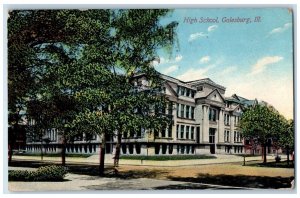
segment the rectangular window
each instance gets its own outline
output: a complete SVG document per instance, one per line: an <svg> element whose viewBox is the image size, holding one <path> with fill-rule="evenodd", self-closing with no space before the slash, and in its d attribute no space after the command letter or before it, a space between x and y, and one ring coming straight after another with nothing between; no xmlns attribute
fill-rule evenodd
<svg viewBox="0 0 300 198"><path fill-rule="evenodd" d="M189 134L190 126L186 126L186 139L189 139Z"/></svg>
<svg viewBox="0 0 300 198"><path fill-rule="evenodd" d="M173 102L169 102L168 107L168 114L171 115L173 114Z"/></svg>
<svg viewBox="0 0 300 198"><path fill-rule="evenodd" d="M180 86L177 86L177 93L179 96L180 90Z"/></svg>
<svg viewBox="0 0 300 198"><path fill-rule="evenodd" d="M166 128L162 128L161 131L161 137L165 137L166 135Z"/></svg>
<svg viewBox="0 0 300 198"><path fill-rule="evenodd" d="M190 92L191 90L190 89L186 89L186 96L189 97L190 97Z"/></svg>
<svg viewBox="0 0 300 198"><path fill-rule="evenodd" d="M191 119L194 119L194 109L196 108L192 107L191 108Z"/></svg>
<svg viewBox="0 0 300 198"><path fill-rule="evenodd" d="M171 138L172 136L172 125L170 124L168 128L168 137Z"/></svg>
<svg viewBox="0 0 300 198"><path fill-rule="evenodd" d="M178 140L179 136L179 125L177 125L176 128L176 137Z"/></svg>
<svg viewBox="0 0 300 198"><path fill-rule="evenodd" d="M181 116L179 116L183 118L184 116L184 106L186 105L181 104Z"/></svg>
<svg viewBox="0 0 300 198"><path fill-rule="evenodd" d="M235 130L234 132L234 142L238 141L237 140L236 137L237 139L237 135Z"/></svg>
<svg viewBox="0 0 300 198"><path fill-rule="evenodd" d="M194 127L192 125L191 130L191 139L194 140Z"/></svg>
<svg viewBox="0 0 300 198"><path fill-rule="evenodd" d="M203 86L198 86L197 89L197 91L203 91Z"/></svg>
<svg viewBox="0 0 300 198"><path fill-rule="evenodd" d="M190 106L186 106L186 118L189 118L190 110Z"/></svg>
<svg viewBox="0 0 300 198"><path fill-rule="evenodd" d="M180 92L181 90L180 95L184 96L185 92L185 88L183 87L181 87Z"/></svg>
<svg viewBox="0 0 300 198"><path fill-rule="evenodd" d="M191 92L191 97L194 98L195 91L193 89Z"/></svg>
<svg viewBox="0 0 300 198"><path fill-rule="evenodd" d="M224 142L229 142L230 137L229 134L230 136L230 131L226 130L224 132Z"/></svg>
<svg viewBox="0 0 300 198"><path fill-rule="evenodd" d="M181 125L181 134L180 138L183 139L184 137L184 125Z"/></svg>
<svg viewBox="0 0 300 198"><path fill-rule="evenodd" d="M215 129L211 128L209 130L209 143L215 143Z"/></svg>
<svg viewBox="0 0 300 198"><path fill-rule="evenodd" d="M230 131L227 131L227 142L230 142Z"/></svg>
<svg viewBox="0 0 300 198"><path fill-rule="evenodd" d="M212 121L216 121L217 115L217 110L215 109L211 109L210 107L209 112L209 120Z"/></svg>
<svg viewBox="0 0 300 198"><path fill-rule="evenodd" d="M177 117L179 117L179 104L177 102Z"/></svg>
<svg viewBox="0 0 300 198"><path fill-rule="evenodd" d="M196 136L197 143L200 143L200 127L197 127L196 130L197 135Z"/></svg>
<svg viewBox="0 0 300 198"><path fill-rule="evenodd" d="M224 114L224 123L225 125L229 125L229 114Z"/></svg>

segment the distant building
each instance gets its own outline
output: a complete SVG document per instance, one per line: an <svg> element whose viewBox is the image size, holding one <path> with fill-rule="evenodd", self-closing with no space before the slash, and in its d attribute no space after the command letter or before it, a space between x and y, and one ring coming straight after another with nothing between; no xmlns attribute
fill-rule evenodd
<svg viewBox="0 0 300 198"><path fill-rule="evenodd" d="M208 78L188 82L184 82L172 77L165 75L160 75L164 82L163 91L169 102L167 107L165 113L172 117L172 124L164 130L149 133L143 129L137 133L132 133L124 134L122 141L121 155L175 155L182 154L186 155L197 154L232 154L251 153L254 148L245 146L239 127L238 127L244 107L249 107L258 104L257 99L251 100L239 96L235 94L230 97L224 97L226 88L214 82ZM90 137L87 143L85 133L74 138L74 143L67 146L67 153L95 153L99 151L100 138L96 136ZM46 132L48 139L48 143L43 145L47 152L59 152L61 139L56 130L52 129ZM26 148L27 152L35 152L40 150L41 146L41 142L28 138ZM111 136L107 136L106 153L114 153L116 139ZM145 76L141 75L136 78L136 83L140 88L148 86L148 82ZM254 152L259 153L256 147Z"/></svg>

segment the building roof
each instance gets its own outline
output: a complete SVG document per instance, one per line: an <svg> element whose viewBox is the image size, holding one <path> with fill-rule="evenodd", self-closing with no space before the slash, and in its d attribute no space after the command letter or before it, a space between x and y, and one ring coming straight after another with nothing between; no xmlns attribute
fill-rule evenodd
<svg viewBox="0 0 300 198"><path fill-rule="evenodd" d="M225 87L218 84L213 81L209 78L203 78L205 79L201 79L192 81L185 82L188 84L192 86L194 86L200 84L208 84L212 86L216 87L225 91L226 89Z"/></svg>
<svg viewBox="0 0 300 198"><path fill-rule="evenodd" d="M225 100L228 101L234 102L240 104L248 106L252 106L256 104L257 102L257 100L256 99L252 100L247 99L243 97L239 96L235 94L234 94L230 97L226 97Z"/></svg>

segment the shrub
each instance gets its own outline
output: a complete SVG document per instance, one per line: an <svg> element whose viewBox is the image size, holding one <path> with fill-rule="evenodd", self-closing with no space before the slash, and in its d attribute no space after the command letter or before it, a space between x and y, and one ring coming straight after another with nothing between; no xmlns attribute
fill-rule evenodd
<svg viewBox="0 0 300 198"><path fill-rule="evenodd" d="M22 170L11 170L13 171L9 171L9 181L33 181L34 177L34 175L32 171Z"/></svg>
<svg viewBox="0 0 300 198"><path fill-rule="evenodd" d="M276 156L275 159L276 162L280 162L281 161L281 157L280 156Z"/></svg>
<svg viewBox="0 0 300 198"><path fill-rule="evenodd" d="M65 176L67 173L67 172L66 168L62 166L50 165L51 166L47 166L38 168L35 174L34 180L37 181L62 181Z"/></svg>
<svg viewBox="0 0 300 198"><path fill-rule="evenodd" d="M46 166L38 168L36 171L18 170L9 171L9 181L62 181L67 173L67 172L66 168L62 166L50 165L51 166Z"/></svg>

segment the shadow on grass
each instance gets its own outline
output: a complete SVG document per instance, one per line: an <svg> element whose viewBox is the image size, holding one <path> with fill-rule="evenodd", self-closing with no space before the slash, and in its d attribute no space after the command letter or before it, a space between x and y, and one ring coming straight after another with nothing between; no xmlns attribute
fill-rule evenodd
<svg viewBox="0 0 300 198"><path fill-rule="evenodd" d="M276 162L274 161L272 162L268 162L264 164L265 163L253 163L247 164L246 162L246 166L264 167L277 168L294 168L294 163L290 161L288 165L287 162L287 161Z"/></svg>
<svg viewBox="0 0 300 198"><path fill-rule="evenodd" d="M258 176L236 175L235 176L229 175L222 175L224 174L219 175L201 174L197 174L199 175L195 178L191 177L168 177L168 179L175 181L181 181L197 183L201 183L219 185L238 187L252 188L273 189L286 188L290 188L291 186L290 181L291 183L291 178L287 177L274 177Z"/></svg>
<svg viewBox="0 0 300 198"><path fill-rule="evenodd" d="M113 166L106 166L105 169L105 175L100 177L126 179L151 178L154 178L168 172L157 170L147 170L149 169L141 170L135 170L123 171L119 172L115 170ZM67 164L66 167L68 168L68 172L71 173L81 175L95 176L99 176L99 165L89 164L86 165L82 164ZM12 167L23 167L38 168L38 167L52 164L56 164L60 165L60 163L43 162L31 161L11 161L13 162L9 165Z"/></svg>

